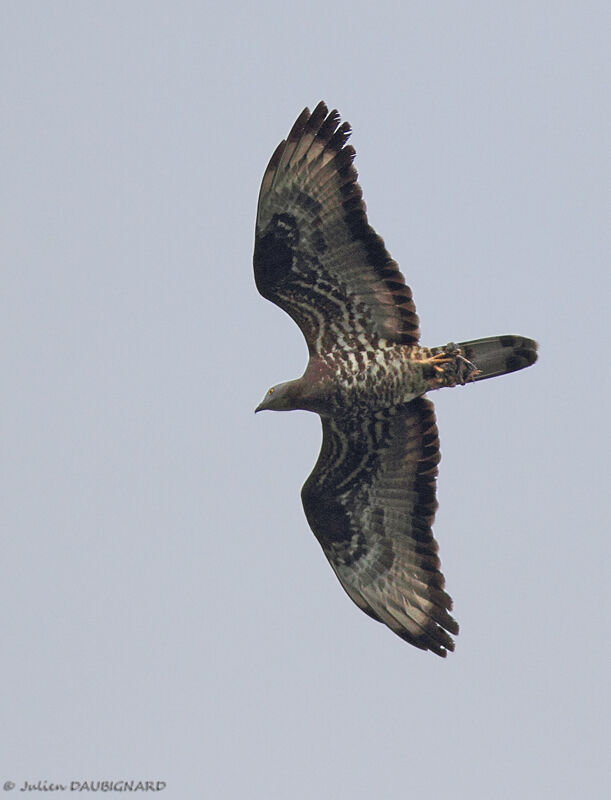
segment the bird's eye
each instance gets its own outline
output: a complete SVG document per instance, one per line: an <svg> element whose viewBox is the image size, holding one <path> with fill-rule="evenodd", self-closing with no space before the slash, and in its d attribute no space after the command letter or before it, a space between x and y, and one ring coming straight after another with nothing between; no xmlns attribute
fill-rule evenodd
<svg viewBox="0 0 611 800"><path fill-rule="evenodd" d="M268 396L273 394L274 393L274 389L272 388L270 388L268 392Z"/></svg>

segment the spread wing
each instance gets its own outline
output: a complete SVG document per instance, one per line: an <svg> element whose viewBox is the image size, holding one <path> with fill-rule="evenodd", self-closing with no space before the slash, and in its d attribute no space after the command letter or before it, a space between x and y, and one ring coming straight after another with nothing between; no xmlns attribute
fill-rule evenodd
<svg viewBox="0 0 611 800"><path fill-rule="evenodd" d="M385 248L383 241L368 223L356 170L352 163L356 151L346 143L351 127L345 122L341 124L339 114L320 103L311 114L307 107L298 118L288 136L276 149L263 176L258 205L254 258L255 280L260 293L286 311L302 329L311 355L328 353L340 346L351 349L378 343L380 339L402 344L416 344L419 338L418 319L410 290L397 266Z"/></svg>
<svg viewBox="0 0 611 800"><path fill-rule="evenodd" d="M375 413L369 418L323 419L323 442L318 461L302 490L302 499L308 521L341 583L353 601L370 616L384 623L403 639L422 649L429 649L442 657L455 647L449 633L458 633L458 625L450 615L452 600L443 589L444 581L431 528L436 508L436 477L440 454L433 404L425 398L418 398L403 406Z"/></svg>

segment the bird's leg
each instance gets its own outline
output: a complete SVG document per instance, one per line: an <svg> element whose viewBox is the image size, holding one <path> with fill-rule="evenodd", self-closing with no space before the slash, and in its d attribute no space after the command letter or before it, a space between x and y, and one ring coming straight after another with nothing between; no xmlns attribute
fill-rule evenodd
<svg viewBox="0 0 611 800"><path fill-rule="evenodd" d="M458 384L463 385L469 381L473 381L480 371L476 366L463 355L459 347L453 343L449 343L447 346L427 359L427 363L432 369L432 388L440 388L444 386L454 386Z"/></svg>

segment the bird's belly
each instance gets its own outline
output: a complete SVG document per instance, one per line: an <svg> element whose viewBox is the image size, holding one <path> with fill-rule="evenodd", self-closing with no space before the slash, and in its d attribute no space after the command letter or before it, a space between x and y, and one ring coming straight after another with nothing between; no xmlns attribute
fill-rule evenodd
<svg viewBox="0 0 611 800"><path fill-rule="evenodd" d="M422 362L408 357L402 352L390 352L382 350L366 355L350 353L341 363L336 365L335 373L337 390L336 395L337 406L345 409L352 408L373 411L396 406L406 403L425 393L429 387L425 376Z"/></svg>

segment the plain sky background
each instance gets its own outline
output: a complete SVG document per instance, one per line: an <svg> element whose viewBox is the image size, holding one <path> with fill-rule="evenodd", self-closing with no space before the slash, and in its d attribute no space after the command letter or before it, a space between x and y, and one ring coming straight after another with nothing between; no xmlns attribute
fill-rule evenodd
<svg viewBox="0 0 611 800"><path fill-rule="evenodd" d="M609 474L611 7L607 2L233 2L4 2L0 4L1 200L1 607L2 673L0 781L164 779L166 798L479 800L602 797L609 791ZM350 121L369 217L412 285L426 345L503 333L527 334L540 342L539 364L519 374L435 395L442 449L436 536L461 632L447 660L417 651L360 612L340 588L306 522L298 493L320 450L319 420L308 413L253 415L267 386L302 374L306 347L294 322L255 292L251 261L257 193L266 162L302 108L322 99Z"/></svg>

